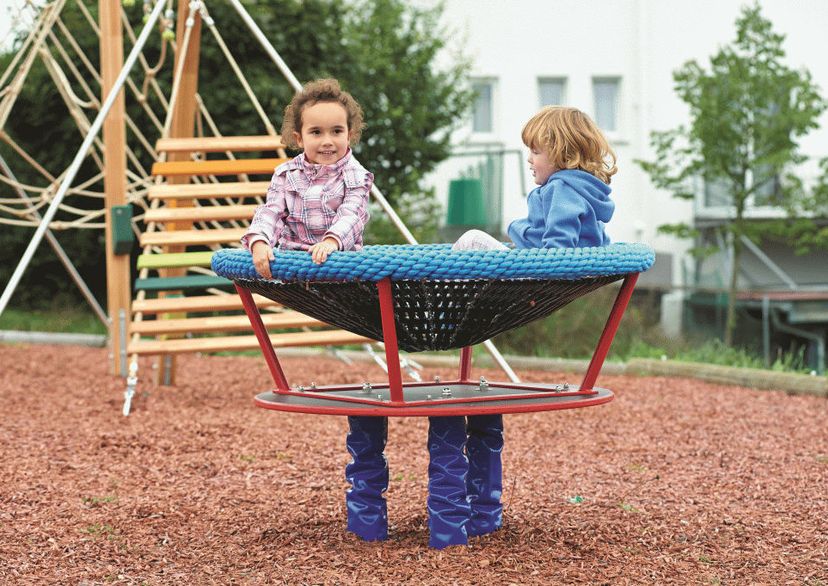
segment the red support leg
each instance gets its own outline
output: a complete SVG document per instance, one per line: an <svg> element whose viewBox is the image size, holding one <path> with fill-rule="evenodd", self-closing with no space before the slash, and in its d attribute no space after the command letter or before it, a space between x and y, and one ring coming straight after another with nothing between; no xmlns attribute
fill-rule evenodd
<svg viewBox="0 0 828 586"><path fill-rule="evenodd" d="M244 308L261 348L262 352L278 390L286 391L291 389L289 385L273 348L269 336L261 318L260 312L254 301L250 291L236 284L235 287L241 299Z"/></svg>
<svg viewBox="0 0 828 586"><path fill-rule="evenodd" d="M403 403L402 380L396 331L393 300L390 278L385 278L377 283L379 298L382 326L388 373L390 394L392 403Z"/></svg>
<svg viewBox="0 0 828 586"><path fill-rule="evenodd" d="M591 390L595 382L607 355L633 291L638 277L638 273L626 276L617 296L601 336L599 340L581 385L581 390Z"/></svg>
<svg viewBox="0 0 828 586"><path fill-rule="evenodd" d="M460 382L469 382L471 374L472 350L471 346L461 348L460 363Z"/></svg>

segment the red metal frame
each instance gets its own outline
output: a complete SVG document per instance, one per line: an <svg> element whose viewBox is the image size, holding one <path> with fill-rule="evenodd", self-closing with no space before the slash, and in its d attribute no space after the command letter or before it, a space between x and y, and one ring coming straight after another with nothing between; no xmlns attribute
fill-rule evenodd
<svg viewBox="0 0 828 586"><path fill-rule="evenodd" d="M588 390L592 389L601 369L635 287L638 277L638 272L627 276L622 284L595 350L581 385L581 389Z"/></svg>
<svg viewBox="0 0 828 586"><path fill-rule="evenodd" d="M385 278L377 283L384 343L385 347L387 371L388 373L390 394L392 404L404 404L402 385L402 379L394 313L393 298L390 279Z"/></svg>
<svg viewBox="0 0 828 586"><path fill-rule="evenodd" d="M558 391L547 385L535 385L523 383L489 383L491 392L481 396L404 401L404 388L433 387L433 383L403 383L399 355L391 281L388 277L377 283L381 319L388 372L388 384L372 385L375 390L389 389L390 401L365 397L333 396L333 392L359 389L362 385L343 385L315 388L311 392L291 390L250 291L236 284L236 288L276 385L273 393L280 396L313 397L320 400L316 405L298 405L269 401L259 396L254 402L260 407L278 410L325 414L339 414L420 416L433 415L447 416L468 414L470 407L476 414L525 412L591 406L612 400L612 393L604 390L603 395L595 390L594 386L636 284L638 274L631 274L625 278L610 313L580 387ZM459 380L440 383L447 386L475 384L471 381L472 347L462 347L460 355ZM520 399L583 396L578 402L521 403ZM499 395L495 389L520 389L528 392L509 396ZM337 406L337 404L364 405L357 414L352 407Z"/></svg>
<svg viewBox="0 0 828 586"><path fill-rule="evenodd" d="M471 373L472 349L469 345L461 349L460 364L460 371L459 378L460 382L469 382Z"/></svg>
<svg viewBox="0 0 828 586"><path fill-rule="evenodd" d="M263 323L260 312L253 299L252 294L248 289L243 288L236 284L235 287L241 299L244 310L248 317L277 388L280 391L289 391L290 387L285 376L270 340L269 335Z"/></svg>

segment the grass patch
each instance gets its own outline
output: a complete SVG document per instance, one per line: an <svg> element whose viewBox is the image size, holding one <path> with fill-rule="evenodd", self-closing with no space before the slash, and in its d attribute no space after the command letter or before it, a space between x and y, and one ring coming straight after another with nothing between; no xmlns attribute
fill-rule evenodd
<svg viewBox="0 0 828 586"><path fill-rule="evenodd" d="M81 531L94 537L110 537L115 535L116 531L111 525L107 524L92 524Z"/></svg>
<svg viewBox="0 0 828 586"><path fill-rule="evenodd" d="M72 307L54 308L39 310L24 310L8 307L0 316L0 330L33 331L91 334L103 335L107 333L107 329L99 319L92 313Z"/></svg>
<svg viewBox="0 0 828 586"><path fill-rule="evenodd" d="M117 501L117 497L113 495L107 495L105 496L101 496L83 497L82 502L86 505L92 507Z"/></svg>

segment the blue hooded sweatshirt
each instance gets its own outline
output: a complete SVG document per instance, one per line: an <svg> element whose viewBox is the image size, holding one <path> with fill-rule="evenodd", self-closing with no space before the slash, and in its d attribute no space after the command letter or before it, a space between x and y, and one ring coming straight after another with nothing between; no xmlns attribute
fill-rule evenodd
<svg viewBox="0 0 828 586"><path fill-rule="evenodd" d="M528 217L513 221L508 228L508 235L518 248L563 248L607 246L611 238L605 233L604 224L610 220L614 211L614 203L609 199L610 187L589 173L579 170L561 170L552 174L544 184L532 190L527 197Z"/></svg>

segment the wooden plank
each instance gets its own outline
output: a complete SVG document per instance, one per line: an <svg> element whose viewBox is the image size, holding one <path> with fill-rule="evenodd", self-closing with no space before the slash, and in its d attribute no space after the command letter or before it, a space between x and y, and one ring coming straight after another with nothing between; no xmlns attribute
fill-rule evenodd
<svg viewBox="0 0 828 586"><path fill-rule="evenodd" d="M128 346L128 353L144 355L159 354L174 354L202 352L237 351L255 349L259 348L258 342L255 336L251 335L236 336L193 338L189 339L183 338L168 340L144 340L132 341ZM275 347L314 346L361 344L373 342L371 339L341 330L319 330L310 332L275 334L269 336L271 344Z"/></svg>
<svg viewBox="0 0 828 586"><path fill-rule="evenodd" d="M224 288L230 287L234 283L227 279L213 275L185 275L187 276L167 277L157 277L140 279L136 279L134 286L136 290L153 291L172 291L181 290L204 289L209 287Z"/></svg>
<svg viewBox="0 0 828 586"><path fill-rule="evenodd" d="M243 331L253 332L250 322L246 315L235 315L231 316L220 316L198 317L175 319L160 319L148 321L141 321L132 323L129 331L130 335L136 333L147 335ZM278 313L267 313L262 316L263 323L268 329L281 329L328 326L324 323L296 311L286 311Z"/></svg>
<svg viewBox="0 0 828 586"><path fill-rule="evenodd" d="M191 176L257 174L272 174L276 167L290 159L282 158L270 158L266 159L252 159L193 161L181 161L157 162L153 164L151 175L156 176L165 176L170 177Z"/></svg>
<svg viewBox="0 0 828 586"><path fill-rule="evenodd" d="M179 185L163 184L151 186L148 191L147 197L151 200L160 199L169 199L173 200L182 199L211 198L232 198L258 196L264 196L269 186L269 181L251 181L249 182L236 182L189 184Z"/></svg>
<svg viewBox="0 0 828 586"><path fill-rule="evenodd" d="M237 243L246 232L246 228L224 228L220 229L198 230L184 230L164 231L143 233L140 237L141 246L154 245L201 245L218 244Z"/></svg>
<svg viewBox="0 0 828 586"><path fill-rule="evenodd" d="M251 220L258 205L213 205L175 208L163 207L146 210L144 217L144 222L155 222L188 221L192 222L203 221Z"/></svg>
<svg viewBox="0 0 828 586"><path fill-rule="evenodd" d="M126 204L127 169L125 111L125 92L120 91L111 106L111 116L106 116L103 123L102 136L106 155L103 159L103 176L105 216L105 243L106 307L111 318L108 329L111 355L109 373L126 376L126 363L121 364L124 349L121 340L125 335L118 317L122 311L128 311L130 303L130 255L115 254L112 211L114 207ZM100 28L107 35L101 38L100 47L101 100L108 96L116 81L123 66L123 28L119 3L98 3Z"/></svg>
<svg viewBox="0 0 828 586"><path fill-rule="evenodd" d="M230 295L211 295L180 297L167 297L155 299L134 300L131 308L133 313L140 312L146 314L165 313L188 312L192 313L201 312L239 310L243 309L240 297L234 293ZM254 300L259 308L278 307L279 303L254 293Z"/></svg>
<svg viewBox="0 0 828 586"><path fill-rule="evenodd" d="M229 151L236 152L259 151L273 151L285 147L280 136L234 136L218 137L212 136L210 137L176 138L161 138L156 143L156 150L160 152L216 152Z"/></svg>
<svg viewBox="0 0 828 586"><path fill-rule="evenodd" d="M141 269L145 268L150 269L169 268L192 267L210 267L213 251L202 251L200 252L170 253L162 254L143 254L138 256L137 263L137 268Z"/></svg>

